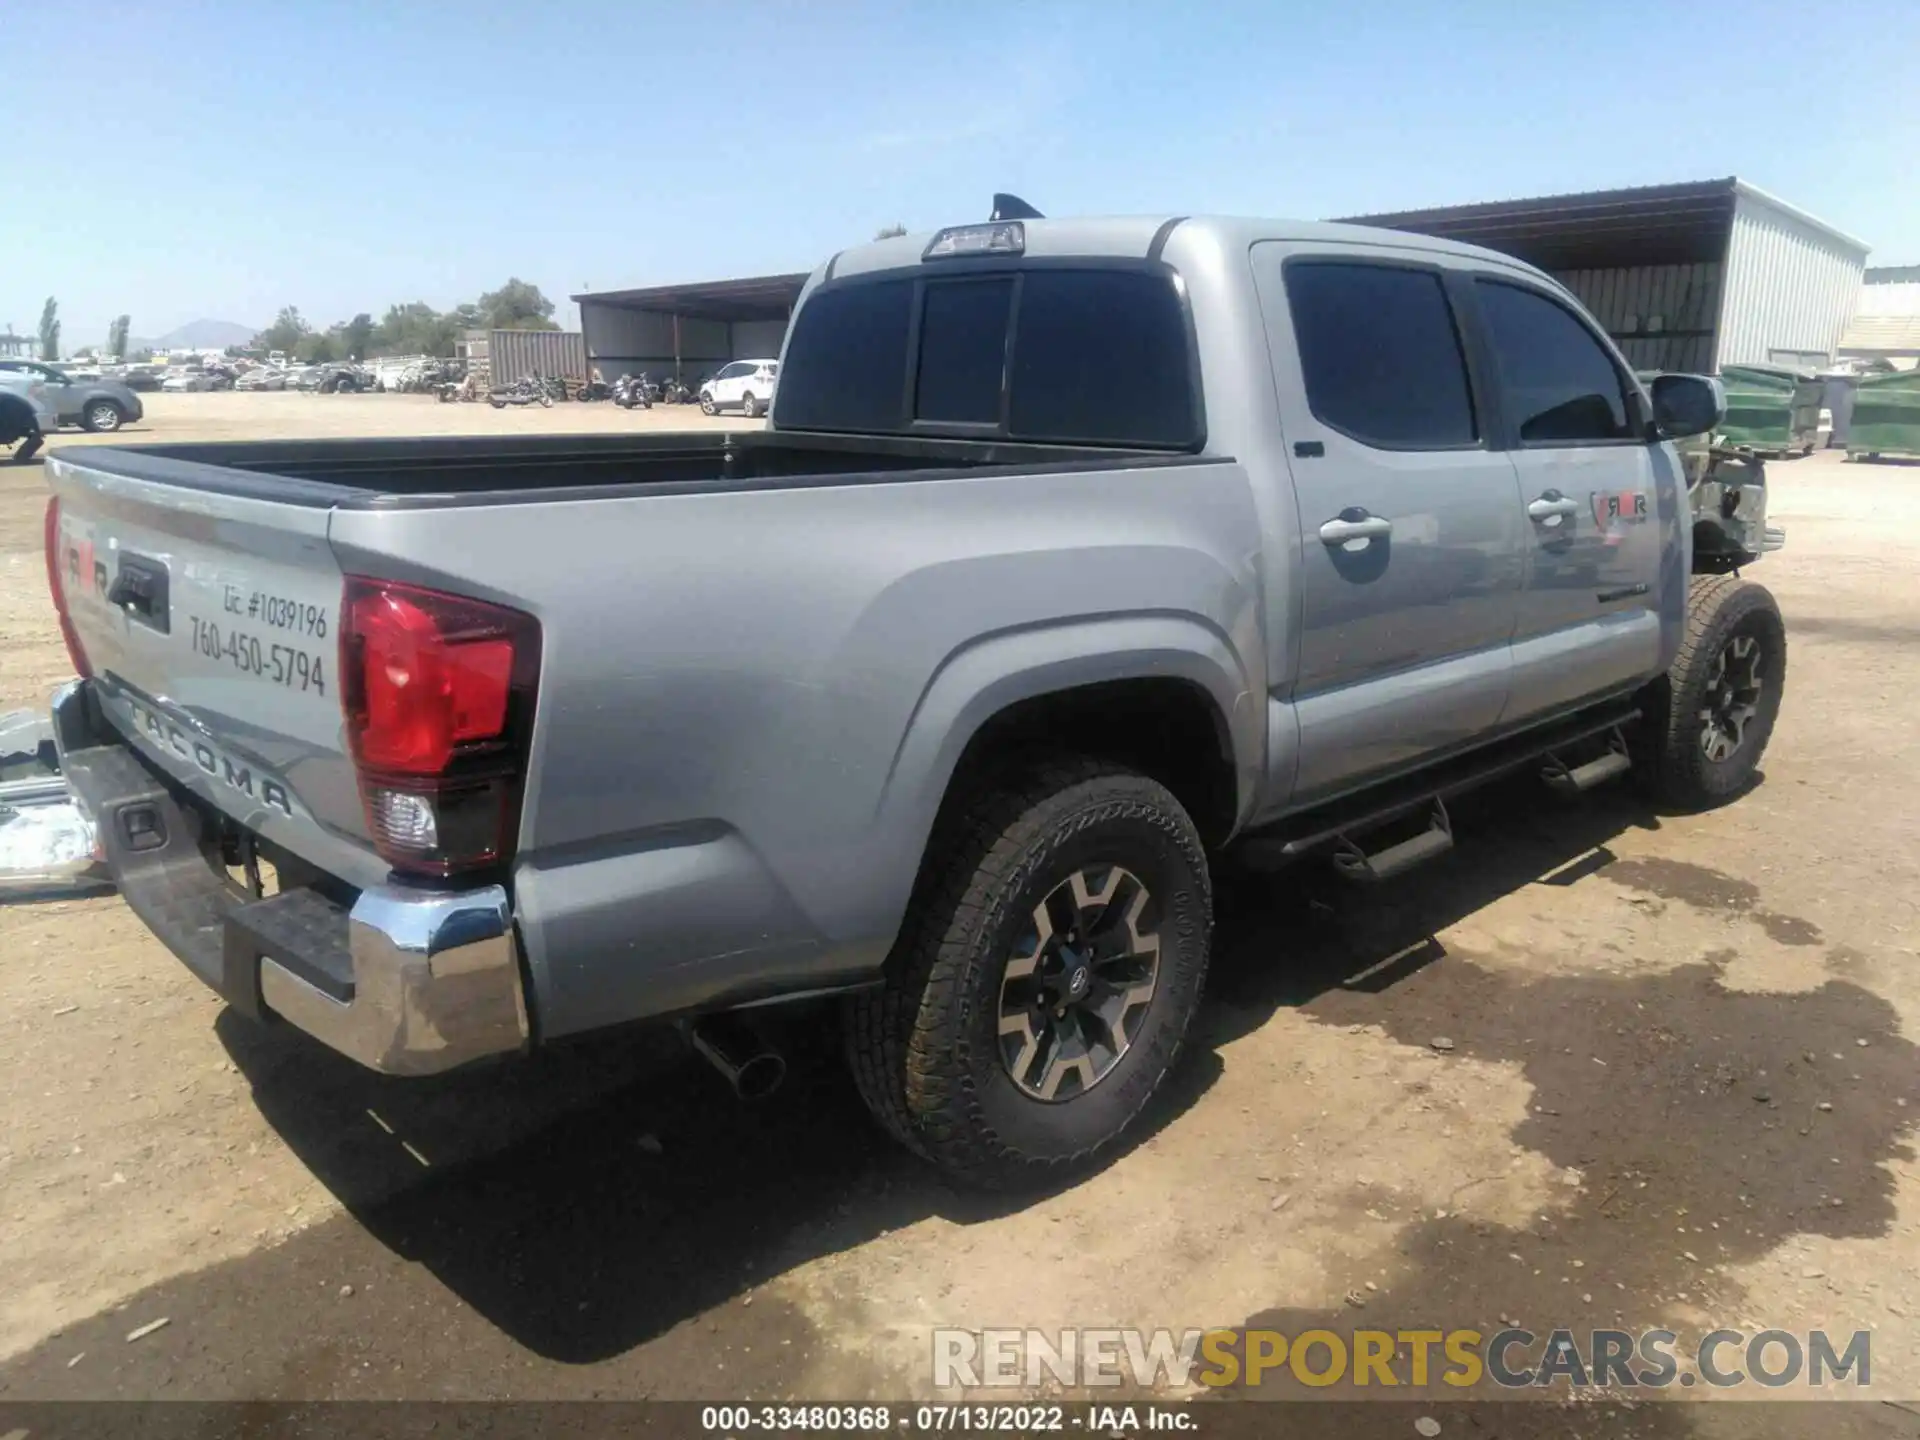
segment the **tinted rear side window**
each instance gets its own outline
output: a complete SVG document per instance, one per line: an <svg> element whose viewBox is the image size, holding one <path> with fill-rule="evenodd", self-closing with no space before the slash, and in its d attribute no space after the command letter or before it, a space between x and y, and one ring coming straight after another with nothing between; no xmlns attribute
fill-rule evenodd
<svg viewBox="0 0 1920 1440"><path fill-rule="evenodd" d="M1195 400L1184 309L1170 276L1154 272L1034 269L1025 275L1014 339L1008 431L1020 439L1185 448L1199 443L1202 429Z"/></svg>
<svg viewBox="0 0 1920 1440"><path fill-rule="evenodd" d="M1387 448L1443 448L1473 444L1478 435L1465 361L1443 284L1435 272L1369 264L1312 262L1287 265L1284 278L1310 407L1317 419L1361 442Z"/></svg>
<svg viewBox="0 0 1920 1440"><path fill-rule="evenodd" d="M1008 319L1014 287L1012 277L930 283L926 289L922 316L915 414L920 420L999 425L1004 384Z"/></svg>
<svg viewBox="0 0 1920 1440"><path fill-rule="evenodd" d="M788 344L776 402L778 424L795 428L864 431L893 431L899 429L907 370L908 334L914 291L913 281L904 279L841 287L812 297L803 308Z"/></svg>
<svg viewBox="0 0 1920 1440"><path fill-rule="evenodd" d="M1534 291L1495 281L1475 281L1488 336L1498 364L1502 387L1522 443L1572 443L1630 438L1623 382L1612 360L1587 328L1560 304Z"/></svg>

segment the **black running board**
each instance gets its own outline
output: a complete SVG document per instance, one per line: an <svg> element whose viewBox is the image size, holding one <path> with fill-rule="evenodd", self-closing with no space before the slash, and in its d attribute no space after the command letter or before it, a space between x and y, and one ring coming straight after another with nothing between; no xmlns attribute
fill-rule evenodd
<svg viewBox="0 0 1920 1440"><path fill-rule="evenodd" d="M1554 723L1516 735L1416 773L1287 817L1236 842L1235 853L1255 864L1289 862L1334 847L1356 852L1352 838L1432 805L1444 819L1443 802L1594 737L1616 731L1640 716L1636 705L1624 701L1585 711ZM1370 874L1362 871L1359 878L1384 878L1377 873L1399 851L1402 857L1391 873L1398 873L1451 847L1451 826L1432 823L1419 836L1371 857ZM1617 773L1610 754L1591 765L1606 765L1605 773L1592 772L1587 788ZM1586 765L1568 775L1590 771ZM1430 836L1445 833L1444 843Z"/></svg>
<svg viewBox="0 0 1920 1440"><path fill-rule="evenodd" d="M1332 855L1335 871L1349 880L1369 882L1385 881L1439 856L1453 849L1452 825L1443 801L1435 797L1427 827L1416 835L1376 852L1368 853L1350 838L1341 838Z"/></svg>
<svg viewBox="0 0 1920 1440"><path fill-rule="evenodd" d="M1562 795L1577 796L1630 771L1632 763L1624 735L1616 728L1607 752L1581 765L1570 767L1555 754L1546 755L1541 777L1549 787Z"/></svg>

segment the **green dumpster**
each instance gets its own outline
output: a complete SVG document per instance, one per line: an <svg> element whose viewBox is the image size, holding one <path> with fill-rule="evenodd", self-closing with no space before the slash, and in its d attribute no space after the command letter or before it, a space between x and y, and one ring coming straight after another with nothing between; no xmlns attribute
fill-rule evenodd
<svg viewBox="0 0 1920 1440"><path fill-rule="evenodd" d="M1824 384L1811 374L1774 366L1728 365L1720 371L1727 398L1727 414L1718 436L1721 444L1747 448L1765 455L1810 454L1818 442L1818 424Z"/></svg>
<svg viewBox="0 0 1920 1440"><path fill-rule="evenodd" d="M1852 422L1847 441L1848 458L1889 456L1920 458L1920 370L1860 377L1857 387Z"/></svg>

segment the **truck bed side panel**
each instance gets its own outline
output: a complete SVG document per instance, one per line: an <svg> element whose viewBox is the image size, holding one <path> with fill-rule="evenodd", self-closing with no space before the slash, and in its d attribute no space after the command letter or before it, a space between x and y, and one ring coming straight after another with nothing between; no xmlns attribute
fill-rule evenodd
<svg viewBox="0 0 1920 1440"><path fill-rule="evenodd" d="M550 1035L742 994L810 977L825 985L871 973L891 943L961 735L948 744L911 741L922 713L933 728L985 719L953 686L1021 698L1021 666L1041 677L1063 655L1080 681L1163 674L1199 685L1227 720L1249 804L1264 762L1266 680L1259 637L1258 529L1245 472L1229 461L1072 472L1022 473L411 512L336 511L330 538L343 568L470 592L533 612L543 626L543 671L515 891L542 1027ZM1002 645L1004 639L1052 635L1059 644Z"/></svg>

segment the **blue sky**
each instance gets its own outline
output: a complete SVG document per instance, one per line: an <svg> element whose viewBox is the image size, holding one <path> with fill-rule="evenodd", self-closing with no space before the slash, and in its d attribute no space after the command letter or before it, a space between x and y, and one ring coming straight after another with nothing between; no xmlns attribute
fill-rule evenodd
<svg viewBox="0 0 1920 1440"><path fill-rule="evenodd" d="M898 219L915 229L984 216L991 191L1011 188L1049 213L1222 212L1317 217L1737 174L1869 242L1875 263L1920 263L1920 0L1624 0L1066 3L940 0L914 4L490 0L94 0L86 6L15 0L6 17L9 200L0 227L0 325L31 330L46 294L60 297L67 347L100 340L121 309L146 336L201 316L264 325L286 303L320 324L416 298L446 308L517 273L559 300L573 291L797 269Z"/></svg>

